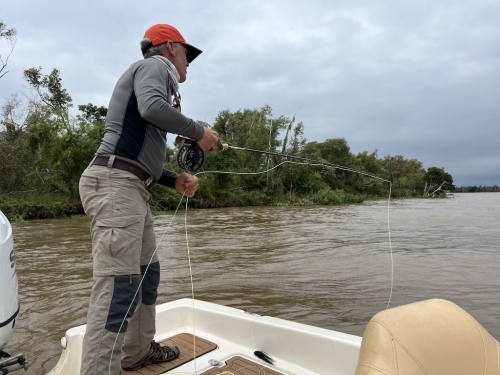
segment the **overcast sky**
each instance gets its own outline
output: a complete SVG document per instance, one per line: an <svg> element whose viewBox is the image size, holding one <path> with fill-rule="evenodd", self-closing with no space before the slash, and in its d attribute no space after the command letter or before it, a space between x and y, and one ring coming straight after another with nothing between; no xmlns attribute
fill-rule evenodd
<svg viewBox="0 0 500 375"><path fill-rule="evenodd" d="M63 84L73 99L74 105L90 103L107 106L116 81L130 64L141 58L139 43L148 27L157 23L169 23L177 27L188 42L204 51L188 69L188 79L181 87L184 114L194 119L212 123L219 111L225 109L261 108L266 103L272 107L274 115L296 116L305 126L305 137L310 141L323 141L329 138L345 137L353 153L377 150L380 157L390 154L423 161L425 169L432 166L442 167L454 177L455 186L500 184L500 1L464 0L447 1L331 0L286 1L184 0L175 2L162 0L126 1L0 0L0 17L8 26L17 28L17 42L8 66L9 73L0 80L0 105L15 92L28 92L22 78L23 69L42 66L45 74L55 67L60 68ZM4 58L9 50L5 41L0 41L0 53Z"/></svg>

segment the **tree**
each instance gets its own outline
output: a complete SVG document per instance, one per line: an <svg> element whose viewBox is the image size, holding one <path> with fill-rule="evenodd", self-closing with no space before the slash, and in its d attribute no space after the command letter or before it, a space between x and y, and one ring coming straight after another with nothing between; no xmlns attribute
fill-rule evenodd
<svg viewBox="0 0 500 375"><path fill-rule="evenodd" d="M272 109L268 104L259 109L251 109L239 110L232 113L228 110L221 111L215 120L213 127L219 134L222 141L241 147L279 153L278 147L283 143L278 138L280 132L286 128L291 121L283 116L273 118ZM280 158L258 153L246 153L230 150L219 158L231 158L223 166L242 172L256 172L271 168L277 164ZM239 179L243 187L274 189L281 184L277 178L270 178L270 174L264 175L246 176ZM214 162L221 159L210 158ZM207 169L210 164L207 157Z"/></svg>
<svg viewBox="0 0 500 375"><path fill-rule="evenodd" d="M300 156L315 160L343 166L351 167L351 157L350 148L347 142L344 138L335 138L331 139L328 139L324 142L311 142L306 144L303 148ZM354 177L351 172L344 171L346 170L321 167L311 167L316 171L321 174L323 181L326 182L331 189L344 189L348 180Z"/></svg>
<svg viewBox="0 0 500 375"><path fill-rule="evenodd" d="M370 153L366 151L359 153L355 156L353 161L355 168L359 170L381 178L382 178L383 166L382 161L378 157L378 149ZM370 196L379 196L384 195L388 185L382 180L363 175L360 175L357 181L356 188L357 192L366 194Z"/></svg>
<svg viewBox="0 0 500 375"><path fill-rule="evenodd" d="M72 99L65 89L62 86L62 80L60 77L60 71L54 67L50 74L46 75L42 75L42 67L38 68L32 68L24 70L24 77L31 87L38 94L41 101L55 111L59 111L58 115L64 115L68 108L73 106L71 105Z"/></svg>
<svg viewBox="0 0 500 375"><path fill-rule="evenodd" d="M78 199L78 181L81 174L94 154L101 141L107 109L103 107L98 107L90 103L79 107L83 114L71 119L68 114L68 108L72 106L72 99L62 85L59 69L54 68L49 75L43 75L41 67L24 70L24 76L31 88L35 90L39 97L38 109L29 115L29 124L26 130L28 135L27 146L37 156L36 173L39 179L32 173L32 182L38 181L41 188L49 192L62 192L74 199Z"/></svg>
<svg viewBox="0 0 500 375"><path fill-rule="evenodd" d="M93 103L89 103L85 105L78 105L78 109L84 114L82 116L81 114L81 119L87 121L91 123L98 121L105 121L105 120L107 113L107 108L103 106L98 107L92 104Z"/></svg>
<svg viewBox="0 0 500 375"><path fill-rule="evenodd" d="M28 125L28 119L30 115L35 109L34 102L25 103L16 95L12 95L1 108L0 130L4 129L0 134L0 159L3 161L0 164L0 191L9 193L25 189L25 176L34 171L34 166L36 159L34 154L26 148L27 134L25 130Z"/></svg>
<svg viewBox="0 0 500 375"><path fill-rule="evenodd" d="M427 171L425 175L425 183L423 197L433 197L437 195L444 195L446 190L450 191L454 191L455 189L452 176L449 173L445 172L444 168L430 167Z"/></svg>
<svg viewBox="0 0 500 375"><path fill-rule="evenodd" d="M388 180L390 180L394 188L400 188L400 179L404 176L405 172L405 158L401 155L388 155L384 157L383 162L386 172L388 176Z"/></svg>
<svg viewBox="0 0 500 375"><path fill-rule="evenodd" d="M8 44L10 45L10 51L5 59L5 61L0 53L0 79L9 71L4 71L7 66L9 59L13 52L15 45L16 41L15 37L17 34L16 28L7 28L4 22L0 18L0 39L6 39Z"/></svg>
<svg viewBox="0 0 500 375"><path fill-rule="evenodd" d="M424 185L425 170L422 163L415 159L406 159L401 155L386 155L382 161L384 178L391 181L393 190L392 192L395 197L402 196L416 196L420 194Z"/></svg>
<svg viewBox="0 0 500 375"><path fill-rule="evenodd" d="M286 153L290 155L297 155L304 147L307 143L307 139L305 138L304 137L304 125L302 121L300 121L293 129L293 137L290 139L289 144L289 148L287 148Z"/></svg>

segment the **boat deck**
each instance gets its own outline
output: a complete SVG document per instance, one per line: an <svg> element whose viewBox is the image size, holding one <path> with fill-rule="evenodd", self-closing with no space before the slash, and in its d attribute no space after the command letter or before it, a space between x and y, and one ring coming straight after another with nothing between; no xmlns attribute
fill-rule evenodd
<svg viewBox="0 0 500 375"><path fill-rule="evenodd" d="M181 352L178 359L162 364L150 365L134 371L125 372L125 375L189 374L208 375L233 374L238 375L345 375L354 373L357 363L361 338L343 333L297 323L276 318L248 313L242 310L203 301L188 299L181 299L156 306L156 331L155 340L163 345L177 345ZM48 375L79 375L82 347L86 326L78 326L68 330L61 341L63 349L58 363ZM257 350L267 353L275 361L271 365L253 354Z"/></svg>
<svg viewBox="0 0 500 375"><path fill-rule="evenodd" d="M217 345L214 343L199 337L196 337L189 333L181 333L161 341L160 344L163 346L177 346L180 351L179 357L172 361L160 364L151 364L135 371L123 371L125 375L153 375L162 374L193 360L195 357L199 357L217 348Z"/></svg>
<svg viewBox="0 0 500 375"><path fill-rule="evenodd" d="M172 361L160 364L151 364L135 371L122 371L126 375L159 375L167 372L207 353L217 348L217 344L193 335L189 333L181 333L166 339L159 343L163 346L177 346L180 351L179 357ZM218 375L222 373L232 373L244 375L256 375L264 373L268 375L285 375L241 356L236 356L227 360L227 361L201 373L200 375Z"/></svg>

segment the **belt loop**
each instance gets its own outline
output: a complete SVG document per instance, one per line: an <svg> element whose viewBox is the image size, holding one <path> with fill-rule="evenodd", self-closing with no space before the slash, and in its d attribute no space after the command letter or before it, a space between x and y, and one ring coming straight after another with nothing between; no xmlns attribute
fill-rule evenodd
<svg viewBox="0 0 500 375"><path fill-rule="evenodd" d="M109 158L107 165L107 166L110 170L113 166L115 158L115 155L111 155Z"/></svg>
<svg viewBox="0 0 500 375"><path fill-rule="evenodd" d="M87 168L89 168L93 165L95 160L97 156L94 156L92 160L89 164Z"/></svg>

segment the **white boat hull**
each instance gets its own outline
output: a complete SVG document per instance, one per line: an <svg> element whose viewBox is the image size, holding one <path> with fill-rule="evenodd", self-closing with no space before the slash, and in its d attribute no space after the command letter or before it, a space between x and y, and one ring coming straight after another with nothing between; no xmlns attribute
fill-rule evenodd
<svg viewBox="0 0 500 375"><path fill-rule="evenodd" d="M13 243L12 229L10 224L4 214L0 211L0 299L0 351L6 346L12 335L16 322L16 318L19 311L18 294L18 284L15 263L15 257Z"/></svg>
<svg viewBox="0 0 500 375"><path fill-rule="evenodd" d="M182 299L157 306L157 333L154 340L161 341L180 333L190 333L216 344L218 348L170 371L174 373L200 373L213 367L207 362L212 358L221 363L238 355L287 375L352 375L356 368L361 341L360 337L270 317L246 313L242 310L197 300ZM63 349L58 365L47 375L78 375L81 361L82 342L85 331L85 325L68 330L61 341ZM259 359L253 354L255 350L263 351L270 355L275 362L273 367Z"/></svg>

